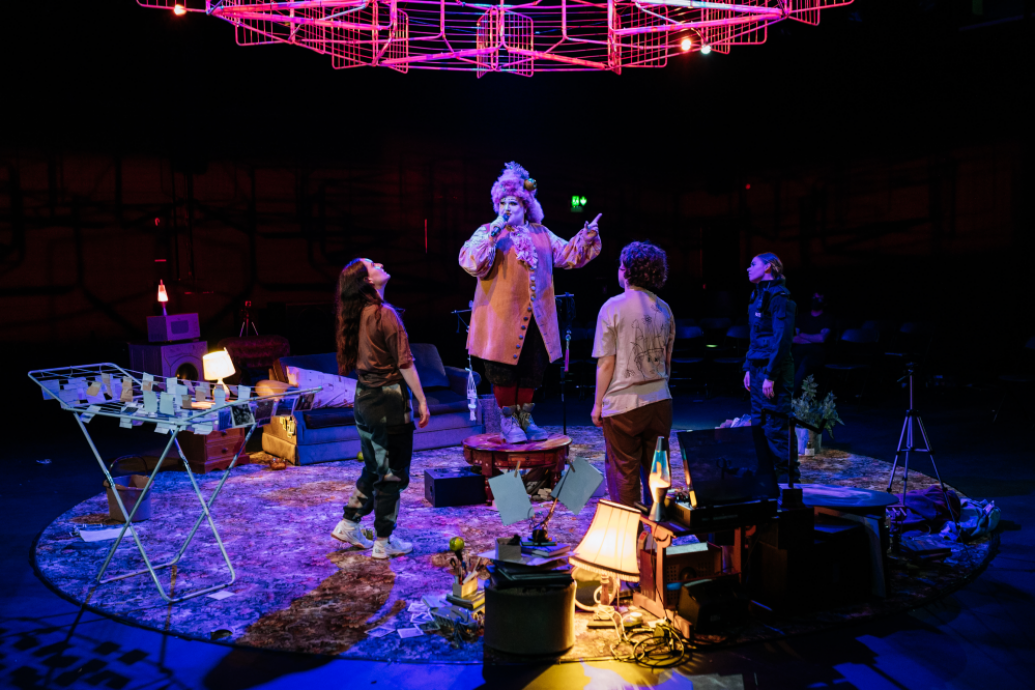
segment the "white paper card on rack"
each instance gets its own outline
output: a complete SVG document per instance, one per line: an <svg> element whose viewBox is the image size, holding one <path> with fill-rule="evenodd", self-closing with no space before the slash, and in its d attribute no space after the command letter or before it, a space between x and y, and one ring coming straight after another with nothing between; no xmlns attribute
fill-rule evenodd
<svg viewBox="0 0 1035 690"><path fill-rule="evenodd" d="M251 389L249 386L239 385L237 397L239 401L248 400L251 396Z"/></svg>
<svg viewBox="0 0 1035 690"><path fill-rule="evenodd" d="M225 404L226 400L226 389L221 386L216 386L213 391L214 406L219 406Z"/></svg>
<svg viewBox="0 0 1035 690"><path fill-rule="evenodd" d="M101 383L98 379L89 384L87 391L87 396L97 396L101 391Z"/></svg>
<svg viewBox="0 0 1035 690"><path fill-rule="evenodd" d="M489 479L490 488L495 499L495 504L504 525L509 525L529 518L532 511L532 505L520 475L515 472L507 471L502 474Z"/></svg>
<svg viewBox="0 0 1035 690"><path fill-rule="evenodd" d="M60 380L56 379L43 381L39 382L44 390L42 392L44 400L60 399L60 395L61 389Z"/></svg>
<svg viewBox="0 0 1035 690"><path fill-rule="evenodd" d="M197 424L192 427L192 433L200 435L207 435L211 433L213 429L212 424Z"/></svg>
<svg viewBox="0 0 1035 690"><path fill-rule="evenodd" d="M154 379L152 374L148 373L144 373L141 386L143 390L152 391Z"/></svg>
<svg viewBox="0 0 1035 690"><path fill-rule="evenodd" d="M172 428L169 424L161 423L156 424L155 432L162 434L168 434Z"/></svg>
<svg viewBox="0 0 1035 690"><path fill-rule="evenodd" d="M158 402L156 393L149 388L143 390L142 399L143 397L143 409L145 413L154 413L158 411Z"/></svg>
<svg viewBox="0 0 1035 690"><path fill-rule="evenodd" d="M108 396L115 398L111 385L111 374L107 373L103 373L101 378L104 389Z"/></svg>
<svg viewBox="0 0 1035 690"><path fill-rule="evenodd" d="M120 418L120 428L132 428L133 424L133 419L126 417Z"/></svg>
<svg viewBox="0 0 1035 690"><path fill-rule="evenodd" d="M159 407L158 411L162 414L169 415L175 415L175 395L165 392L160 394Z"/></svg>
<svg viewBox="0 0 1035 690"><path fill-rule="evenodd" d="M195 389L195 398L197 402L202 402L207 401L210 391L210 385L206 382L199 382Z"/></svg>
<svg viewBox="0 0 1035 690"><path fill-rule="evenodd" d="M119 397L120 401L130 403L133 399L133 383L131 377L123 377L122 384L121 393Z"/></svg>
<svg viewBox="0 0 1035 690"><path fill-rule="evenodd" d="M86 400L87 383L85 378L71 378L64 389L66 390L73 391L76 395L76 401Z"/></svg>
<svg viewBox="0 0 1035 690"><path fill-rule="evenodd" d="M90 405L84 413L80 415L81 420L85 423L89 423L93 418L96 413L100 411L100 407L97 405Z"/></svg>

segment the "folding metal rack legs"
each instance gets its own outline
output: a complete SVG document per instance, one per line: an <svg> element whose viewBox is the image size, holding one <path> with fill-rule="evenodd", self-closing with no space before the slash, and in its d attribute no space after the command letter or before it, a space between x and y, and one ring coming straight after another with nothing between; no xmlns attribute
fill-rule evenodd
<svg viewBox="0 0 1035 690"><path fill-rule="evenodd" d="M236 582L236 575L218 531L211 513L211 508L249 439L256 427L253 423L248 429L244 442L230 463L207 502L204 497L176 437L180 429L170 429L170 437L155 468L151 473L132 512L127 511L117 490L112 489L117 502L126 520L118 537L110 549L97 577L98 584L103 584L143 574L149 573L161 597L168 603L175 603L225 588ZM201 506L202 511L186 539L174 558L166 563L153 566L132 523L132 519L151 487L167 456L174 445ZM177 565L196 534L203 520L207 520L230 574L229 581L175 597L172 596L172 586L167 593L159 579L157 571ZM127 531L131 534L146 567L140 570L104 579L103 577ZM80 416L79 411L73 413L110 487L114 487L115 483Z"/></svg>

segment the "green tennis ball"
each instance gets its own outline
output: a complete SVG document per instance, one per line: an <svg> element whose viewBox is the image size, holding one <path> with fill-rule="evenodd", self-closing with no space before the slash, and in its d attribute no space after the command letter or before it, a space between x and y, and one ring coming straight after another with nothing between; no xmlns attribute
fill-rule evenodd
<svg viewBox="0 0 1035 690"><path fill-rule="evenodd" d="M449 549L454 552L462 550L464 548L465 544L464 540L458 536L450 539L449 545Z"/></svg>

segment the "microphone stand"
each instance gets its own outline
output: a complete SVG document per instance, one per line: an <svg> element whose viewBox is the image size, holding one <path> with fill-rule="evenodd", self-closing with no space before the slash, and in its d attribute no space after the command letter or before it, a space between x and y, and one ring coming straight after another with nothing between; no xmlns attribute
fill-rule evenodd
<svg viewBox="0 0 1035 690"><path fill-rule="evenodd" d="M566 436L566 380L569 369L570 359L571 325L575 315L574 295L570 293L555 296L556 304L564 311L565 348L564 359L560 373L560 388L562 408L562 434Z"/></svg>

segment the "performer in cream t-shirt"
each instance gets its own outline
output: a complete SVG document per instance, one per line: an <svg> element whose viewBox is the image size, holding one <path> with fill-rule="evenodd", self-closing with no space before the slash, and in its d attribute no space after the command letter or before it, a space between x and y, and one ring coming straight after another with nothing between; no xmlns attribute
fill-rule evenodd
<svg viewBox="0 0 1035 690"><path fill-rule="evenodd" d="M601 309L597 321L593 355L597 360L596 398L592 413L593 424L603 427L607 449L607 479L610 499L632 506L641 496L641 472L648 473L658 436L669 436L672 419L671 395L668 384L675 333L675 323L670 306L652 292L662 288L667 277L667 260L663 250L647 242L635 242L622 249L618 280L624 292L606 302Z"/></svg>

